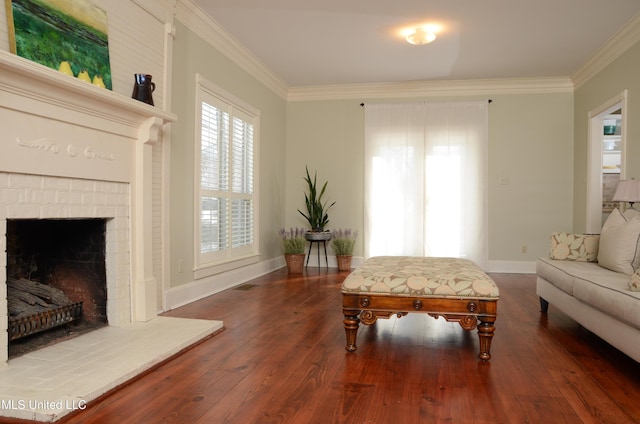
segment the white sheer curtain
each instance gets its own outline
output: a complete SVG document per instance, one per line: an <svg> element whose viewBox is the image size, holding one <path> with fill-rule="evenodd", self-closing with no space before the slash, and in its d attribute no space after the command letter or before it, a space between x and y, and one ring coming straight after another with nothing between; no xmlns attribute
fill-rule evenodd
<svg viewBox="0 0 640 424"><path fill-rule="evenodd" d="M487 259L487 189L488 101L468 102L441 102L401 104L366 104L365 112L365 256L394 255L407 255L469 258L485 270Z"/></svg>

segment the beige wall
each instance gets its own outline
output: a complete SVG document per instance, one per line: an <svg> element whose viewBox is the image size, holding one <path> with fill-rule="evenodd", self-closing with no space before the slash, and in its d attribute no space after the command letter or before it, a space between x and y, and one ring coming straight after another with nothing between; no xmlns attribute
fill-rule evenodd
<svg viewBox="0 0 640 424"><path fill-rule="evenodd" d="M640 42L636 44L575 91L574 113L575 117L574 128L575 136L574 159L574 231L581 232L586 229L586 189L587 167L588 130L588 113L595 109L624 91L628 89L627 128L627 163L626 178L640 178L640 56Z"/></svg>
<svg viewBox="0 0 640 424"><path fill-rule="evenodd" d="M489 166L489 259L497 266L504 261L533 261L548 251L548 235L555 230L570 231L572 213L573 95L569 93L549 94L521 94L488 96L493 100L489 108L489 133L490 143ZM300 101L288 103L287 119L286 167L287 171L285 221L288 226L305 226L305 220L296 211L304 206L304 168L307 164L311 171L317 170L320 181L329 180L328 195L337 202L330 214L330 228L347 227L363 230L364 109L359 105L360 100L340 100L336 101ZM360 236L354 255L363 255L363 244ZM386 101L417 101L414 99L395 99ZM365 102L380 101L375 99L361 99ZM499 184L506 178L508 185ZM526 246L526 253L522 253L522 245Z"/></svg>
<svg viewBox="0 0 640 424"><path fill-rule="evenodd" d="M364 146L364 111L357 100L336 101L290 102L287 109L286 178L286 200L284 214L284 221L287 227L300 227L308 229L308 222L298 213L298 209L305 211L304 194L307 190L305 180L305 166L308 166L311 176L316 171L319 185L328 180L326 196L328 200L337 202L329 212L328 229L347 228L358 230L362 235L364 198L364 166L363 162ZM353 255L362 256L362 237L358 237Z"/></svg>
<svg viewBox="0 0 640 424"><path fill-rule="evenodd" d="M312 173L317 170L319 181L329 180L328 195L336 204L330 214L330 228L353 228L363 233L363 188L364 110L359 103L381 101L374 98L354 100L298 101L286 102L260 84L177 21L174 55L172 109L180 118L173 126L171 153L171 287L193 281L189 268L193 263L193 204L194 74L199 73L261 110L260 171L260 248L264 260L281 255L281 247L274 231L281 226L307 226L297 210L304 207L304 170L307 165ZM503 262L532 262L548 250L548 233L557 230L570 230L572 225L573 177L573 93L553 92L541 94L504 94L489 96L493 101L490 106L489 205L489 258L498 269ZM363 238L359 237L355 251L356 256L363 255ZM178 261L183 262L183 272L179 272ZM400 98L384 101L414 101Z"/></svg>
<svg viewBox="0 0 640 424"><path fill-rule="evenodd" d="M212 82L249 104L260 110L259 158L259 230L261 262L282 255L279 240L275 237L277 228L281 227L284 199L286 102L258 82L178 21L176 21L176 32L173 57L172 110L180 119L172 125L171 146L171 203L170 216L171 238L171 288L193 281L192 269L194 262L194 194L195 90L195 74L199 73Z"/></svg>

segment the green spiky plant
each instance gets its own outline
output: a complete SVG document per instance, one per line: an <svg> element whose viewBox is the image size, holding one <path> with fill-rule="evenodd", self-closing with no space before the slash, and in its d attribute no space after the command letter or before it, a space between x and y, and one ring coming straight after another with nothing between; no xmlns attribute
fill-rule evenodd
<svg viewBox="0 0 640 424"><path fill-rule="evenodd" d="M317 171L316 171L312 180L309 173L308 167L305 167L306 171L305 181L307 182L308 189L308 193L305 193L306 214L298 209L298 211L308 222L312 231L324 231L324 228L329 221L328 215L328 211L335 203L335 201L327 206L328 201L323 201L323 196L325 193L328 181L324 183L319 192L317 189Z"/></svg>

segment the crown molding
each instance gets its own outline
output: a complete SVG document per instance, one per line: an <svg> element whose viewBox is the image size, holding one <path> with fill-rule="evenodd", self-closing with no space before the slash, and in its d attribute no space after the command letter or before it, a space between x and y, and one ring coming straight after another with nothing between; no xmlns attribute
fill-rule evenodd
<svg viewBox="0 0 640 424"><path fill-rule="evenodd" d="M573 82L576 89L587 82L630 48L640 41L640 14L637 14L623 27L606 42L584 65L571 76Z"/></svg>
<svg viewBox="0 0 640 424"><path fill-rule="evenodd" d="M347 84L290 87L270 70L253 54L199 7L190 0L164 0L169 3L176 1L175 17L220 52L279 96L288 101L307 101L376 98L386 99L391 98L446 97L463 96L467 97L506 94L540 94L572 92L588 81L640 40L640 13L635 16L597 51L582 67L569 77L461 80L411 81L412 82ZM147 0L135 0L142 3Z"/></svg>
<svg viewBox="0 0 640 424"><path fill-rule="evenodd" d="M417 81L408 82L312 86L290 88L287 101L308 101L377 98L381 99L396 98L451 97L463 96L468 97L507 94L526 94L559 93L574 92L573 82L567 77L549 77L545 78L509 79L461 80Z"/></svg>
<svg viewBox="0 0 640 424"><path fill-rule="evenodd" d="M247 49L230 35L226 30L210 17L198 6L190 0L177 0L175 11L175 15L178 20L241 68L282 98L286 100L288 88L286 84L272 73L268 68Z"/></svg>

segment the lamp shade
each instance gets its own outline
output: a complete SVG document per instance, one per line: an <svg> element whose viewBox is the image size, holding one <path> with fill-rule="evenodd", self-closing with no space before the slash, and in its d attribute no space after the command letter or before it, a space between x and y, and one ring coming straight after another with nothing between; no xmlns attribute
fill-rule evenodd
<svg viewBox="0 0 640 424"><path fill-rule="evenodd" d="M612 201L632 202L640 202L640 180L630 179L632 180L621 180L618 185L616 190L613 196Z"/></svg>

